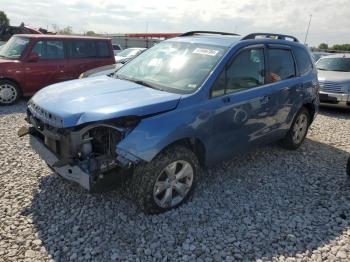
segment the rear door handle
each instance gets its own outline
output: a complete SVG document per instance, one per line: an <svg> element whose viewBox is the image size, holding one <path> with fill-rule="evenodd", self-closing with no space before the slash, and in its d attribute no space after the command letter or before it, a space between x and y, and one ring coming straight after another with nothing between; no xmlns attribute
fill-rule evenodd
<svg viewBox="0 0 350 262"><path fill-rule="evenodd" d="M270 96L266 95L264 96L260 99L260 103L263 104L267 104L270 100Z"/></svg>

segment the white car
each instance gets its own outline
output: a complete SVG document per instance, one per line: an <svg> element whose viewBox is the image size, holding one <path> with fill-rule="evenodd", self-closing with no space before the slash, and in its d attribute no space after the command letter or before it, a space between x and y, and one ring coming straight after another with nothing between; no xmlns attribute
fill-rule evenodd
<svg viewBox="0 0 350 262"><path fill-rule="evenodd" d="M143 52L147 48L128 48L122 51L116 56L115 57L116 62L124 62L129 60L133 58Z"/></svg>
<svg viewBox="0 0 350 262"><path fill-rule="evenodd" d="M320 102L323 104L339 107L350 108L350 54L335 54L320 58L317 62L316 65L318 72L318 78L320 86L320 93L319 91Z"/></svg>
<svg viewBox="0 0 350 262"><path fill-rule="evenodd" d="M124 50L123 49L121 46L122 45L117 44L112 44L113 50L115 56Z"/></svg>

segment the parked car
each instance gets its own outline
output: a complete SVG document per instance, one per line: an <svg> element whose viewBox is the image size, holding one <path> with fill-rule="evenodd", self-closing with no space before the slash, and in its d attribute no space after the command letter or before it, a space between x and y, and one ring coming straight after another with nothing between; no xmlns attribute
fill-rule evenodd
<svg viewBox="0 0 350 262"><path fill-rule="evenodd" d="M266 38L274 34L251 34L244 37L229 33L194 31L160 43L132 60L119 69L113 78L103 76L78 80L52 85L41 90L28 102L28 120L31 126L19 129L19 136L30 134L30 144L55 172L91 191L108 180L121 175L130 176L136 203L147 213L159 213L178 206L187 200L195 187L201 166L210 165L230 158L235 154L245 152L251 147L279 140L286 148L295 149L302 144L318 109L318 88L317 73L309 51L292 36L276 35L278 39Z"/></svg>
<svg viewBox="0 0 350 262"><path fill-rule="evenodd" d="M81 73L93 68L114 63L114 56L110 39L102 38L75 36L45 35L38 35L32 34L30 35L18 35L14 36L4 45L0 51L0 105L10 105L15 103L22 96L30 96L43 87L52 84L68 80L77 79Z"/></svg>
<svg viewBox="0 0 350 262"><path fill-rule="evenodd" d="M111 76L125 63L114 63L116 64L108 65L92 69L87 71L83 73L79 76L80 79L89 77L102 76Z"/></svg>
<svg viewBox="0 0 350 262"><path fill-rule="evenodd" d="M141 53L147 49L145 48L129 48L122 51L116 56L115 55L115 60L118 64L118 62L124 63L128 61Z"/></svg>
<svg viewBox="0 0 350 262"><path fill-rule="evenodd" d="M333 53L323 52L312 52L312 56L313 56L315 62L316 62L322 57L327 56L332 54Z"/></svg>
<svg viewBox="0 0 350 262"><path fill-rule="evenodd" d="M320 100L322 104L332 106L347 108L349 108L350 104L350 96L349 98L350 90L350 54L335 54L333 55L327 56L320 59L316 64L318 71L318 76L320 87Z"/></svg>
<svg viewBox="0 0 350 262"><path fill-rule="evenodd" d="M116 44L112 44L113 50L115 56L123 50L124 49L120 46L122 45Z"/></svg>

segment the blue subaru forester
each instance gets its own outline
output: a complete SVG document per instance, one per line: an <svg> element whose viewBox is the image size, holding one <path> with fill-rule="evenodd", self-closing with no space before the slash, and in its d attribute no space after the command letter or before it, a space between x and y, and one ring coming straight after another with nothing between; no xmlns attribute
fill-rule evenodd
<svg viewBox="0 0 350 262"><path fill-rule="evenodd" d="M63 177L77 182L86 189L93 191L104 181L123 175L129 176L137 204L147 213L158 213L176 207L188 199L194 188L201 166L213 164L229 158L234 154L243 152L254 146L280 140L286 148L295 149L301 145L314 118L319 105L317 72L309 52L294 36L264 33L251 34L244 37L228 33L201 31L193 31L157 44L122 67L112 77L102 76L66 82L49 86L39 91L28 103L28 121L31 126L20 129L19 136L30 134L30 144L53 170Z"/></svg>

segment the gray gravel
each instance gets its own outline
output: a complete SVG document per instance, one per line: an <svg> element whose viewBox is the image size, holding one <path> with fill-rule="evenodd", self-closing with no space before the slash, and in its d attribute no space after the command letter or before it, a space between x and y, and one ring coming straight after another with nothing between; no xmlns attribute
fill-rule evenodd
<svg viewBox="0 0 350 262"><path fill-rule="evenodd" d="M350 261L350 183L345 174L345 163L350 151L350 112L335 110L322 110L312 128L304 145L298 151L287 151L276 145L263 147L209 169L199 183L192 201L173 211L155 216L146 216L138 211L121 186L115 190L104 194L88 194L78 186L67 182L52 173L45 164L30 148L26 138L20 140L16 135L17 128L25 124L23 119L25 104L0 108L0 261L126 261L168 261L172 260L193 261L253 261Z"/></svg>

